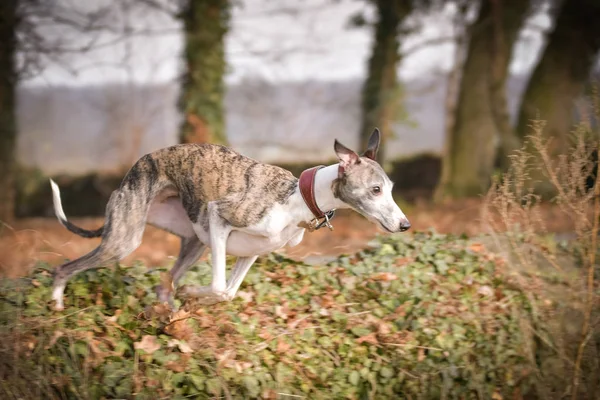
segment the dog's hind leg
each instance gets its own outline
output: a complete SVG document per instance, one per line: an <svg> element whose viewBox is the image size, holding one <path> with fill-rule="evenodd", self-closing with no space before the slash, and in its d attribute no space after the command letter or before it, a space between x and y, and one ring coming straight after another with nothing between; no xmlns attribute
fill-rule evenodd
<svg viewBox="0 0 600 400"><path fill-rule="evenodd" d="M164 287L167 282L163 282L160 286L156 287L156 290L159 301L168 303L173 307L172 298L172 292L177 283L189 268L201 257L207 247L195 236L192 237L182 237L181 242L181 246L179 256L170 272L172 286L168 287Z"/></svg>
<svg viewBox="0 0 600 400"><path fill-rule="evenodd" d="M201 257L207 247L198 239L188 215L182 205L180 198L175 196L164 199L159 199L153 202L149 211L147 221L148 223L178 236L181 238L181 244L179 256L170 272L170 277L155 288L159 301L163 302L167 302L173 306L172 301L172 292L176 284L189 268Z"/></svg>
<svg viewBox="0 0 600 400"><path fill-rule="evenodd" d="M101 244L97 248L86 255L57 267L54 272L53 292L52 297L55 302L55 309L60 310L64 309L63 294L67 281L73 276L85 270L101 267L107 263L121 260L139 247L145 227L148 202L144 195L125 189L118 189L113 192L107 206L106 221L103 232Z"/></svg>
<svg viewBox="0 0 600 400"><path fill-rule="evenodd" d="M88 269L97 268L108 262L116 260L117 258L104 251L100 246L89 253L75 260L66 263L58 267L54 271L54 280L53 285L52 298L55 302L54 308L59 311L64 309L63 295L66 284L70 277L80 272Z"/></svg>

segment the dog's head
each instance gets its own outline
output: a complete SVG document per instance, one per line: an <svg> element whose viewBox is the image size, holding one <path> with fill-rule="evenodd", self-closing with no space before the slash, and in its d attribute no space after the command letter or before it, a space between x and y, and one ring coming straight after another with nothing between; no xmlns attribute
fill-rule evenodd
<svg viewBox="0 0 600 400"><path fill-rule="evenodd" d="M338 177L333 184L334 195L353 209L371 221L376 223L384 230L388 232L403 232L410 228L410 223L392 197L393 184L380 165L375 161L380 141L380 130L375 129L369 139L367 150L360 156L356 153L335 140L334 148L339 161Z"/></svg>

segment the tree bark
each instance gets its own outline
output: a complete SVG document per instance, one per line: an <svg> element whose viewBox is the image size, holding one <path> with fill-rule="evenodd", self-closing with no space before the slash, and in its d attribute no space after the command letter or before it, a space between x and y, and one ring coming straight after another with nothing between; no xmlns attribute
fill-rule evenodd
<svg viewBox="0 0 600 400"><path fill-rule="evenodd" d="M378 20L375 26L375 34L371 56L368 63L368 75L362 89L362 121L359 135L362 149L366 149L369 137L374 128L378 127L382 134L381 140L382 144L388 138L392 131L392 123L398 113L399 101L399 90L397 76L397 67L400 59L398 34L401 23L412 10L411 2L407 0L376 0ZM377 155L377 159L381 164L384 159L385 145L382 145Z"/></svg>
<svg viewBox="0 0 600 400"><path fill-rule="evenodd" d="M1 0L0 5L0 221L10 222L14 219L15 205L15 179L16 125L15 96L17 78L15 62L17 11L17 0Z"/></svg>
<svg viewBox="0 0 600 400"><path fill-rule="evenodd" d="M469 41L467 55L463 69L455 115L455 122L447 141L442 173L443 179L436 194L436 199L478 196L485 191L489 185L494 169L496 154L501 142L508 147L513 146L512 136L506 102L506 81L510 57L515 42L530 5L529 1L517 0L483 0L478 17L469 30Z"/></svg>
<svg viewBox="0 0 600 400"><path fill-rule="evenodd" d="M568 147L568 137L572 129L575 103L578 97L582 95L585 85L589 78L600 47L600 0L564 0L559 8L554 30L550 34L546 48L530 79L521 104L517 128L519 138L524 139L532 133L530 126L532 120L539 119L546 121L544 135L553 138L551 151L556 155Z"/></svg>
<svg viewBox="0 0 600 400"><path fill-rule="evenodd" d="M491 90L492 112L499 136L499 145L496 157L496 166L505 171L509 168L509 155L521 147L521 143L510 121L510 115L508 110L507 91L507 81L509 74L509 66L513 48L519 36L520 31L527 17L531 7L531 0L491 0L494 36L492 46L492 75Z"/></svg>
<svg viewBox="0 0 600 400"><path fill-rule="evenodd" d="M184 115L184 121L180 137L180 142L207 142L223 144L227 143L223 102L225 93L224 77L226 70L224 40L229 28L231 7L230 0L189 0L186 7L181 14L184 22L185 58L185 64L186 68L180 105Z"/></svg>

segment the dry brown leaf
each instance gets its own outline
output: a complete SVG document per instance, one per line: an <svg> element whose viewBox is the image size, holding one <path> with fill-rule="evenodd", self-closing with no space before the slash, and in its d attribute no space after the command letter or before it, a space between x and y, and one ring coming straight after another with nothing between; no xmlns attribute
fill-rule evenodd
<svg viewBox="0 0 600 400"><path fill-rule="evenodd" d="M369 334L358 338L357 341L358 343L362 343L364 342L372 344L378 344L378 340L375 333L374 332Z"/></svg>
<svg viewBox="0 0 600 400"><path fill-rule="evenodd" d="M272 337L271 333L268 331L263 329L259 334L258 336L262 339L265 340L270 340Z"/></svg>
<svg viewBox="0 0 600 400"><path fill-rule="evenodd" d="M250 291L243 291L239 290L237 293L237 297L238 296L243 299L243 301L246 303L251 303L255 295L255 293Z"/></svg>
<svg viewBox="0 0 600 400"><path fill-rule="evenodd" d="M284 353L288 351L291 347L291 345L289 344L281 338L280 339L279 337L276 351L279 353Z"/></svg>
<svg viewBox="0 0 600 400"><path fill-rule="evenodd" d="M310 286L308 285L303 286L299 291L300 296L301 295L305 295L308 291L310 288Z"/></svg>
<svg viewBox="0 0 600 400"><path fill-rule="evenodd" d="M161 347L157 340L155 336L151 335L144 335L140 341L134 343L134 348L137 350L142 350L149 354L151 354L158 350Z"/></svg>
<svg viewBox="0 0 600 400"><path fill-rule="evenodd" d="M479 253L483 252L485 249L484 245L480 243L472 243L469 247L470 250L474 252Z"/></svg>
<svg viewBox="0 0 600 400"><path fill-rule="evenodd" d="M413 260L412 258L404 257L405 258L400 258L396 259L395 264L395 265L399 267L404 266L409 264L414 261Z"/></svg>
<svg viewBox="0 0 600 400"><path fill-rule="evenodd" d="M287 320L289 312L288 306L284 304L283 306L281 305L279 305L275 306L275 315L283 319L283 320Z"/></svg>
<svg viewBox="0 0 600 400"><path fill-rule="evenodd" d="M181 339L186 340L191 338L193 334L193 330L187 322L187 319L182 319L171 323L164 328L165 333L177 339Z"/></svg>
<svg viewBox="0 0 600 400"><path fill-rule="evenodd" d="M492 399L495 400L503 400L503 396L497 391L495 391L492 395Z"/></svg>
<svg viewBox="0 0 600 400"><path fill-rule="evenodd" d="M189 358L190 360L190 355L186 354L182 354L178 360L170 361L166 364L165 363L166 368L167 368L175 372L184 372L187 370L188 364Z"/></svg>
<svg viewBox="0 0 600 400"><path fill-rule="evenodd" d="M398 279L397 275L394 274L389 272L382 272L370 276L371 279L377 281L392 281Z"/></svg>
<svg viewBox="0 0 600 400"><path fill-rule="evenodd" d="M183 353L193 353L194 350L192 348L188 342L177 339L170 339L167 344L170 348L174 347L178 347L179 351Z"/></svg>

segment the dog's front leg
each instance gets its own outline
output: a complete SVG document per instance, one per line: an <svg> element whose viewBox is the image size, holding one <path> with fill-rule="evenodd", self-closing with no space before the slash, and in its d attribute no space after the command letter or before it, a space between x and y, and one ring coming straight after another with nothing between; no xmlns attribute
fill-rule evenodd
<svg viewBox="0 0 600 400"><path fill-rule="evenodd" d="M227 291L226 270L226 246L227 240L232 229L231 225L219 215L217 203L211 202L207 206L209 225L209 229L212 264L212 281L210 287L189 286L185 285L178 289L177 293L178 297L203 298L200 303L207 304L211 304L222 301L228 301Z"/></svg>
<svg viewBox="0 0 600 400"><path fill-rule="evenodd" d="M227 294L228 300L232 300L235 296L240 286L249 270L258 257L259 256L252 256L250 257L238 257L238 258L234 267L227 285Z"/></svg>
<svg viewBox="0 0 600 400"><path fill-rule="evenodd" d="M226 246L227 240L232 229L231 225L219 215L218 207L216 203L212 202L208 204L208 207L212 263L212 278L211 289L214 295L220 296L225 294L227 284L226 279Z"/></svg>

